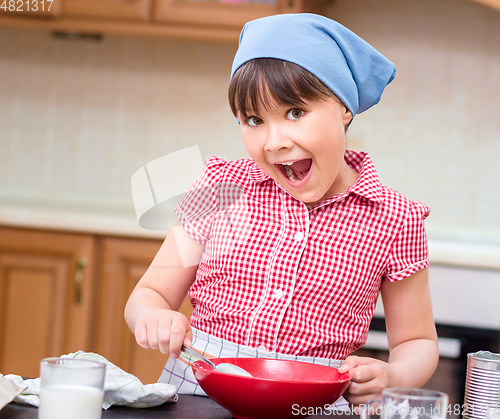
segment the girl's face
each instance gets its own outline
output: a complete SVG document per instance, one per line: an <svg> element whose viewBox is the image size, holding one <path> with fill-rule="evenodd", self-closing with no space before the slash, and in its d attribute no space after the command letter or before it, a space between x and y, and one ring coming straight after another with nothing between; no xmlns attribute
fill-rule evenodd
<svg viewBox="0 0 500 419"><path fill-rule="evenodd" d="M305 105L295 108L282 104L275 104L273 111L262 110L259 114L250 112L246 119L239 115L243 139L247 150L251 157L260 167L267 174L297 199L310 206L314 205L337 194L345 192L356 180L357 174L345 163L344 156L346 141L345 128L353 116L340 101L330 97L325 99L305 102Z"/></svg>

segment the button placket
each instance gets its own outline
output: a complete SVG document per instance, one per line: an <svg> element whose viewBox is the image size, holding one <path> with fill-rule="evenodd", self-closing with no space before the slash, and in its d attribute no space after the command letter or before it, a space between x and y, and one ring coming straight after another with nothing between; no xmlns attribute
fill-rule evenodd
<svg viewBox="0 0 500 419"><path fill-rule="evenodd" d="M267 279L266 282L266 288L258 306L255 311L254 311L250 320L250 324L246 334L245 344L248 346L256 347L257 343L255 339L261 340L260 339L256 330L261 323L263 317L265 317L265 312L269 305L269 296L272 291L272 272L277 260L279 259L279 255L278 255L280 247L286 242L286 229L283 229L279 237L278 242L273 252L271 259L270 265L266 274ZM264 345L261 342L260 345Z"/></svg>
<svg viewBox="0 0 500 419"><path fill-rule="evenodd" d="M296 256L296 263L293 268L293 272L291 276L291 281L287 282L288 287L285 301L283 303L283 308L279 314L275 334L273 340L273 351L278 352L278 334L287 309L291 303L296 283L297 272L299 267L300 260L307 243L306 239L310 228L310 216L309 211L305 205L302 205L301 209L303 208L305 212L301 218L298 227L300 230L293 233L293 239L295 246L292 247Z"/></svg>
<svg viewBox="0 0 500 419"><path fill-rule="evenodd" d="M301 242L304 238L304 233L300 231L298 232L296 232L294 236L294 241L297 242Z"/></svg>
<svg viewBox="0 0 500 419"><path fill-rule="evenodd" d="M277 315L277 319L274 337L273 336L272 350L276 352L278 351L278 334L287 310L292 300L296 282L297 273L302 254L305 248L307 240L304 240L307 236L309 229L309 212L306 206L302 204L296 214L302 214L298 223L296 222L295 224L299 230L294 233L290 232L293 239L293 244L290 248L293 255L283 255L283 260L287 260L290 261L294 259L296 261L292 269L291 275L289 276L290 280L286 284L287 290L279 298L284 300L281 305L281 309ZM274 293L278 292L282 288L280 288Z"/></svg>
<svg viewBox="0 0 500 419"><path fill-rule="evenodd" d="M269 265L267 286L263 297L252 319L250 329L247 335L247 345L255 347L264 343L262 339L267 334L266 345L269 349L276 352L279 331L287 310L291 303L295 285L296 277L302 252L304 251L305 237L304 231L308 231L309 214L305 206L301 202L299 206L294 199L293 202L283 203L282 211L284 226L284 234L275 249L271 264Z"/></svg>

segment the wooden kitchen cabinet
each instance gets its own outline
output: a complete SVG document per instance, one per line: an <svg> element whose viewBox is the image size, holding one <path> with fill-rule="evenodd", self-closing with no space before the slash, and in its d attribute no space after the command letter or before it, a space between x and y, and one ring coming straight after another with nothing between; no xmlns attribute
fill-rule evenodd
<svg viewBox="0 0 500 419"><path fill-rule="evenodd" d="M186 0L156 0L155 5L154 20L180 24L203 25L217 25L242 28L247 21L271 15L283 13L294 13L305 12L320 13L324 10L325 0L287 0L240 2L236 3L232 2L215 0L198 1Z"/></svg>
<svg viewBox="0 0 500 419"><path fill-rule="evenodd" d="M65 16L99 18L124 19L146 21L150 19L152 0L63 0L56 0L62 3L62 15Z"/></svg>
<svg viewBox="0 0 500 419"><path fill-rule="evenodd" d="M142 348L136 343L135 338L124 320L124 309L129 296L138 281L146 271L160 247L160 241L114 238L104 238L101 243L100 282L97 332L96 351L126 371L141 379L142 383L153 383L157 381L168 357L156 350ZM192 311L192 307L186 297L180 311L189 317Z"/></svg>
<svg viewBox="0 0 500 419"><path fill-rule="evenodd" d="M0 26L43 30L60 33L81 34L95 36L110 34L133 36L160 37L237 44L241 29L246 21L273 14L295 12L311 12L322 14L329 0L268 0L241 2L235 2L212 0L53 0L54 13L51 19L37 19L26 13L0 13ZM50 0L30 0L41 2Z"/></svg>
<svg viewBox="0 0 500 419"><path fill-rule="evenodd" d="M98 353L116 365L139 378L144 383L152 383L158 380L167 357L158 351L140 348L124 320L124 310L126 302L135 285L147 269L161 245L162 240L121 238L87 234L64 233L0 227L0 373L34 377L39 377L39 360L51 356L57 357L80 350ZM189 318L192 309L187 297L180 310Z"/></svg>
<svg viewBox="0 0 500 419"><path fill-rule="evenodd" d="M39 377L39 363L43 357L58 356L80 350L88 351L91 347L92 310L95 303L93 299L95 285L92 276L94 265L94 237L86 235L54 233L5 228L0 228L0 372L32 377Z"/></svg>
<svg viewBox="0 0 500 419"><path fill-rule="evenodd" d="M26 18L54 18L60 15L61 11L61 0L0 0L0 16L4 15L6 16Z"/></svg>

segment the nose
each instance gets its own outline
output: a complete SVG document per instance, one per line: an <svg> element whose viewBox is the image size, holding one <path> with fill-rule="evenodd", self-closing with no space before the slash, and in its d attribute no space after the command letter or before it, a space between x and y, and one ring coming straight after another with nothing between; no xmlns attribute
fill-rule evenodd
<svg viewBox="0 0 500 419"><path fill-rule="evenodd" d="M266 141L264 148L266 152L274 152L282 150L291 148L293 146L293 142L289 134L287 129L278 124L269 124L268 129Z"/></svg>

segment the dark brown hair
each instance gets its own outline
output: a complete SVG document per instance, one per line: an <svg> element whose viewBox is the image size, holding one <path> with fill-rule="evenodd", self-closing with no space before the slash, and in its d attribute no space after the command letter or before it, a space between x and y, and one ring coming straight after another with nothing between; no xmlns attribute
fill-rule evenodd
<svg viewBox="0 0 500 419"><path fill-rule="evenodd" d="M264 108L267 112L272 111L277 104L286 104L292 107L304 105L306 101L312 101L332 97L339 100L331 90L327 87L314 75L302 67L291 62L272 58L257 58L244 63L235 73L229 86L228 97L232 112L235 116L248 117L250 112L259 114L259 109Z"/></svg>

